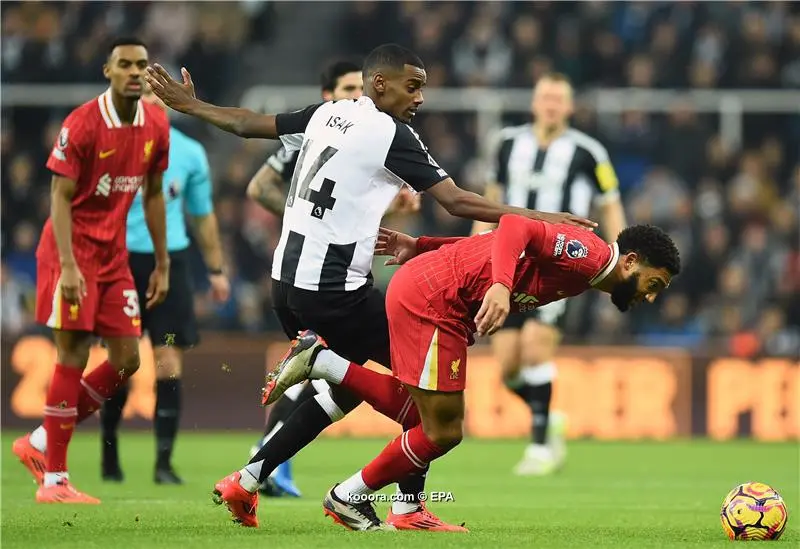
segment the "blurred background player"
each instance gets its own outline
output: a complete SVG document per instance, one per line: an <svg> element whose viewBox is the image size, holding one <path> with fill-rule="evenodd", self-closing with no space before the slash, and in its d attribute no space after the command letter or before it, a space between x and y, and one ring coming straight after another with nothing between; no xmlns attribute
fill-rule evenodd
<svg viewBox="0 0 800 549"><path fill-rule="evenodd" d="M588 217L593 204L599 209L600 229L608 242L613 242L625 226L625 216L619 192L617 179L606 150L600 142L584 133L569 127L569 119L573 112L573 87L564 75L553 73L540 78L533 91L531 108L534 123L503 129L499 134L499 145L492 158L493 168L484 194L487 198L516 206L545 211L567 211ZM556 372L553 360L561 337L559 326L564 316L567 300L561 300L519 315L513 315L491 339L493 352L501 365L505 384L527 404L532 414L532 440L514 471L520 475L546 475L557 469L565 460L564 417L550 413L552 385ZM492 224L474 223L473 234L493 228Z"/></svg>
<svg viewBox="0 0 800 549"><path fill-rule="evenodd" d="M43 426L13 442L13 451L41 484L35 498L40 503L100 503L97 499L77 491L69 481L66 453L75 425L95 412L139 366L138 341L141 331L139 297L128 264L125 219L135 195L143 185L143 207L146 224L154 242L155 258L144 292L147 310L165 300L169 286L169 260L166 244L165 206L162 191L163 173L168 166L169 123L163 110L140 101L144 84L142 77L149 61L145 44L136 38L122 38L111 44L103 71L111 86L105 93L72 111L65 121L46 165L53 173L51 188L51 216L45 224L38 248L36 321L52 329L57 351L57 364L47 392ZM83 378L94 336L103 337L108 348L108 359Z"/></svg>
<svg viewBox="0 0 800 549"><path fill-rule="evenodd" d="M284 188L289 186L297 161L299 151L288 151L282 144L278 151L271 155L249 182L247 188L247 196L278 217L283 217L287 195ZM360 98L363 92L363 79L360 65L344 60L333 63L321 74L321 96L324 101ZM254 456L276 430L280 428L296 407L319 392L327 392L329 388L325 380L316 380L311 383L290 388L274 406L270 409L263 436L256 445L251 448L250 457ZM302 494L294 483L290 461L287 460L272 472L268 480L261 485L261 493L265 495L279 495L283 494L298 497ZM386 213L413 212L419 209L419 194L413 194L404 188Z"/></svg>
<svg viewBox="0 0 800 549"><path fill-rule="evenodd" d="M189 253L190 240L187 231L183 204L191 217L195 237L207 266L212 297L219 302L228 301L231 286L223 270L223 261L217 219L213 210L211 174L205 150L201 144L172 126L170 132L169 168L164 175L165 184L163 189L167 218L167 247L170 255L169 292L163 304L142 313L142 327L152 342L156 367L156 395L154 426L157 452L154 479L157 484L181 484L182 480L173 469L171 459L180 419L182 386L183 351L199 344L199 338L194 309L194 296ZM141 193L137 193L127 219L127 246L129 253L129 264L140 300L144 300L149 274L156 262L152 239L145 227L145 211ZM119 461L117 430L128 395L128 385L124 384L101 408L102 476L103 480L121 482L124 476ZM148 87L142 99L166 112L166 108Z"/></svg>

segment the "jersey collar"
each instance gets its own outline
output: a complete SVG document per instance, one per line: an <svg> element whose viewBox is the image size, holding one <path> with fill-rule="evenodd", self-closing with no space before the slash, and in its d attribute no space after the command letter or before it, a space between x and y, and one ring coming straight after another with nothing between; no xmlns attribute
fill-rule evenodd
<svg viewBox="0 0 800 549"><path fill-rule="evenodd" d="M372 100L367 95L363 95L357 100L357 104L360 106L364 105L369 106L377 110L377 108Z"/></svg>
<svg viewBox="0 0 800 549"><path fill-rule="evenodd" d="M612 253L610 259L604 267L590 282L590 286L595 286L603 281L607 277L617 264L619 260L619 249L618 244L615 242L608 246L610 247Z"/></svg>
<svg viewBox="0 0 800 549"><path fill-rule="evenodd" d="M119 128L123 127L112 100L112 93L110 87L102 95L98 96L98 103L101 115L108 128ZM143 105L141 99L137 103L137 110L133 122L133 126L143 127L145 122L145 114Z"/></svg>

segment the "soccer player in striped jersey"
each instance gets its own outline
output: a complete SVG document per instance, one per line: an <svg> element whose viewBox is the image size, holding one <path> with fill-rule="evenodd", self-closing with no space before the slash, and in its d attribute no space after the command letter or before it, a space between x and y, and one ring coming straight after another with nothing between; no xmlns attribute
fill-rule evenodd
<svg viewBox="0 0 800 549"><path fill-rule="evenodd" d="M569 118L573 111L573 90L566 77L557 73L543 76L533 90L532 109L535 123L503 129L492 161L492 168L485 196L494 201L545 211L569 211L582 216L588 216L593 205L599 208L600 229L608 241L613 241L625 226L625 216L618 189L618 182L606 150L600 142L584 133L569 127ZM491 339L493 350L501 365L506 386L522 399L530 409L532 418L531 442L513 471L520 475L544 475L552 473L562 464L566 456L564 437L564 418L559 414L550 415L552 384L556 374L554 358L561 335L559 330L568 302L561 300L543 307L530 307L525 314L512 317ZM474 224L473 235L492 228L493 224L479 222Z"/></svg>
<svg viewBox="0 0 800 549"><path fill-rule="evenodd" d="M157 484L183 484L173 468L171 459L180 421L182 386L181 381L184 351L198 345L199 337L194 310L194 298L185 210L189 213L197 242L207 266L212 297L221 303L228 300L231 285L223 271L223 258L217 221L213 208L211 176L206 152L201 144L175 128L170 127L169 167L165 173L163 190L167 219L167 246L170 257L170 292L162 304L142 313L142 330L146 331L152 344L156 369L156 398L154 414L154 429L156 440L156 460L154 480ZM138 192L127 217L127 246L129 253L129 264L140 300L144 300L149 273L156 261L152 239L146 229L143 196ZM122 482L123 473L119 464L117 430L128 395L128 385L124 384L101 408L102 478L107 481ZM148 88L141 99L166 111L165 107Z"/></svg>
<svg viewBox="0 0 800 549"><path fill-rule="evenodd" d="M283 145L271 155L252 178L247 187L247 196L278 217L283 217L287 197L285 188L291 181L298 157L298 151L289 151ZM323 101L336 101L344 99L358 99L363 94L363 80L360 66L345 59L332 64L321 74L321 96ZM285 422L297 406L321 392L328 392L327 382L320 380L312 384L299 385L286 391L282 399L273 406L269 413L263 436L251 450L251 458ZM263 495L276 496L284 494L298 498L301 494L294 482L289 459L276 468L267 480L261 484L260 491Z"/></svg>
<svg viewBox="0 0 800 549"><path fill-rule="evenodd" d="M289 185L297 162L298 151L289 151L282 145L277 152L272 154L249 182L247 189L248 196L267 210L279 216L283 217L287 196L283 187ZM321 76L321 96L323 101L337 101L345 99L358 99L363 94L363 80L360 66L348 61L338 61L327 68ZM324 380L315 380L314 382L290 388L270 411L263 435L258 444L251 449L251 459L258 451L285 422L297 407L320 392L326 392L330 389ZM290 461L286 461L276 468L265 482L261 484L260 493L269 496L276 496L284 494L296 497L301 495L293 480ZM409 213L419 210L419 195L411 193L404 187L386 213Z"/></svg>
<svg viewBox="0 0 800 549"><path fill-rule="evenodd" d="M607 293L620 312L645 301L652 303L680 271L680 254L670 237L657 227L642 225L626 228L610 246L593 233L574 226L554 225L506 214L495 231L466 238L418 238L382 229L375 254L392 255L391 264L404 264L393 276L386 297L390 333L393 377L363 368L332 352L318 335L308 330L298 337L296 346L275 369L279 389L311 377L347 388L385 415L403 424L404 432L387 445L370 464L329 490L323 501L324 512L340 524L355 530L385 530L393 527L368 520L369 495L410 474L419 473L462 441L465 409L464 390L468 373L467 348L474 343L473 334L490 335L502 326L509 313L521 314L528 308L518 296L534 296L533 304L545 305L592 289Z"/></svg>
<svg viewBox="0 0 800 549"><path fill-rule="evenodd" d="M189 72L182 69L183 83L174 81L161 66L148 67L147 79L156 94L170 107L199 118L242 137L280 138L286 147L300 150L288 195L281 237L273 258L273 305L287 336L293 339L300 330L313 329L325 337L331 347L360 365L370 360L390 366L388 329L383 293L372 285L371 264L380 221L392 201L405 185L432 195L452 215L491 222L507 212L544 220L595 227L594 223L570 213L550 214L498 204L457 187L446 171L436 163L410 124L423 101L422 90L427 76L421 59L401 46L389 44L377 47L366 59L363 69L365 95L355 101L327 102L289 113L269 116L244 109L219 107L196 100ZM350 393L333 386L328 393L320 394L302 404L244 468L222 479L215 487L218 503L225 502L237 521L246 526L257 526L258 485L275 469L361 402ZM392 511L390 521L402 528L464 530L436 518L416 500ZM424 474L401 481L400 490L411 497L423 491ZM371 508L364 507L370 521L380 523ZM265 399L275 380L267 380Z"/></svg>
<svg viewBox="0 0 800 549"><path fill-rule="evenodd" d="M65 121L46 165L53 173L51 185L51 214L45 225L37 251L37 288L36 321L52 329L57 350L57 362L46 398L43 426L13 442L13 451L40 483L36 496L37 502L98 504L99 500L77 491L70 482L67 466L67 449L76 424L94 413L139 367L138 338L141 334L140 302L128 264L125 220L134 197L141 187L146 224L154 243L155 259L145 293L147 310L163 302L169 289L169 259L166 242L165 206L162 191L163 172L168 168L169 124L164 111L140 100L148 54L144 43L135 38L122 38L112 44L102 71L111 84L106 92L72 111ZM94 335L104 338L108 349L108 360L84 376Z"/></svg>

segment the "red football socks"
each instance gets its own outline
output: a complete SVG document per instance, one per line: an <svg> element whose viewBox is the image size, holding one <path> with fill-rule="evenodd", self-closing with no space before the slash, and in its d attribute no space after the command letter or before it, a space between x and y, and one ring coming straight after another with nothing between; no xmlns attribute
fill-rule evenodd
<svg viewBox="0 0 800 549"><path fill-rule="evenodd" d="M46 431L47 446L46 459L46 467L48 472L67 472L67 451L76 423L76 419L78 415L77 404L81 387L81 381L82 369L56 364L54 374L47 393L43 424Z"/></svg>
<svg viewBox="0 0 800 549"><path fill-rule="evenodd" d="M90 373L80 380L80 394L77 407L77 418L78 422L82 421L98 410L104 401L116 393L119 388L126 380L128 376L120 373L106 360L101 365L96 368Z"/></svg>
<svg viewBox="0 0 800 549"><path fill-rule="evenodd" d="M372 490L378 490L390 484L404 479L411 474L424 472L429 462L445 454L447 450L441 448L432 442L425 434L421 425L417 425L390 442L377 457L361 470L361 474L364 483Z"/></svg>
<svg viewBox="0 0 800 549"><path fill-rule="evenodd" d="M382 374L356 364L351 363L340 385L370 404L377 411L402 425L405 430L420 424L420 418L417 408L410 395L401 381L393 376Z"/></svg>

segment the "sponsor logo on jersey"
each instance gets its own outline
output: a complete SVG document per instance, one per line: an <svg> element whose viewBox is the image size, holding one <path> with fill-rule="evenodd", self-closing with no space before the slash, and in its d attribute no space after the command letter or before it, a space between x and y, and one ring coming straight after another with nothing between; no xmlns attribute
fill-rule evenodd
<svg viewBox="0 0 800 549"><path fill-rule="evenodd" d="M529 295L523 292L514 292L512 295L513 302L516 303L525 304L534 303L538 303L538 299L533 295Z"/></svg>
<svg viewBox="0 0 800 549"><path fill-rule="evenodd" d="M95 194L99 196L108 197L112 192L135 193L139 190L144 180L144 176L140 175L136 176L117 176L113 178L108 172L99 178Z"/></svg>
<svg viewBox="0 0 800 549"><path fill-rule="evenodd" d="M571 258L576 259L580 259L584 258L588 256L588 249L583 243L578 240L570 240L567 244L566 248L567 250L567 255Z"/></svg>
<svg viewBox="0 0 800 549"><path fill-rule="evenodd" d="M555 246L553 252L553 257L560 257L563 252L564 247L565 243L565 235L562 233L558 233L556 237L556 241Z"/></svg>
<svg viewBox="0 0 800 549"><path fill-rule="evenodd" d="M113 182L111 177L107 172L100 177L98 181L96 190L95 195L98 195L106 197L110 195L112 183Z"/></svg>

